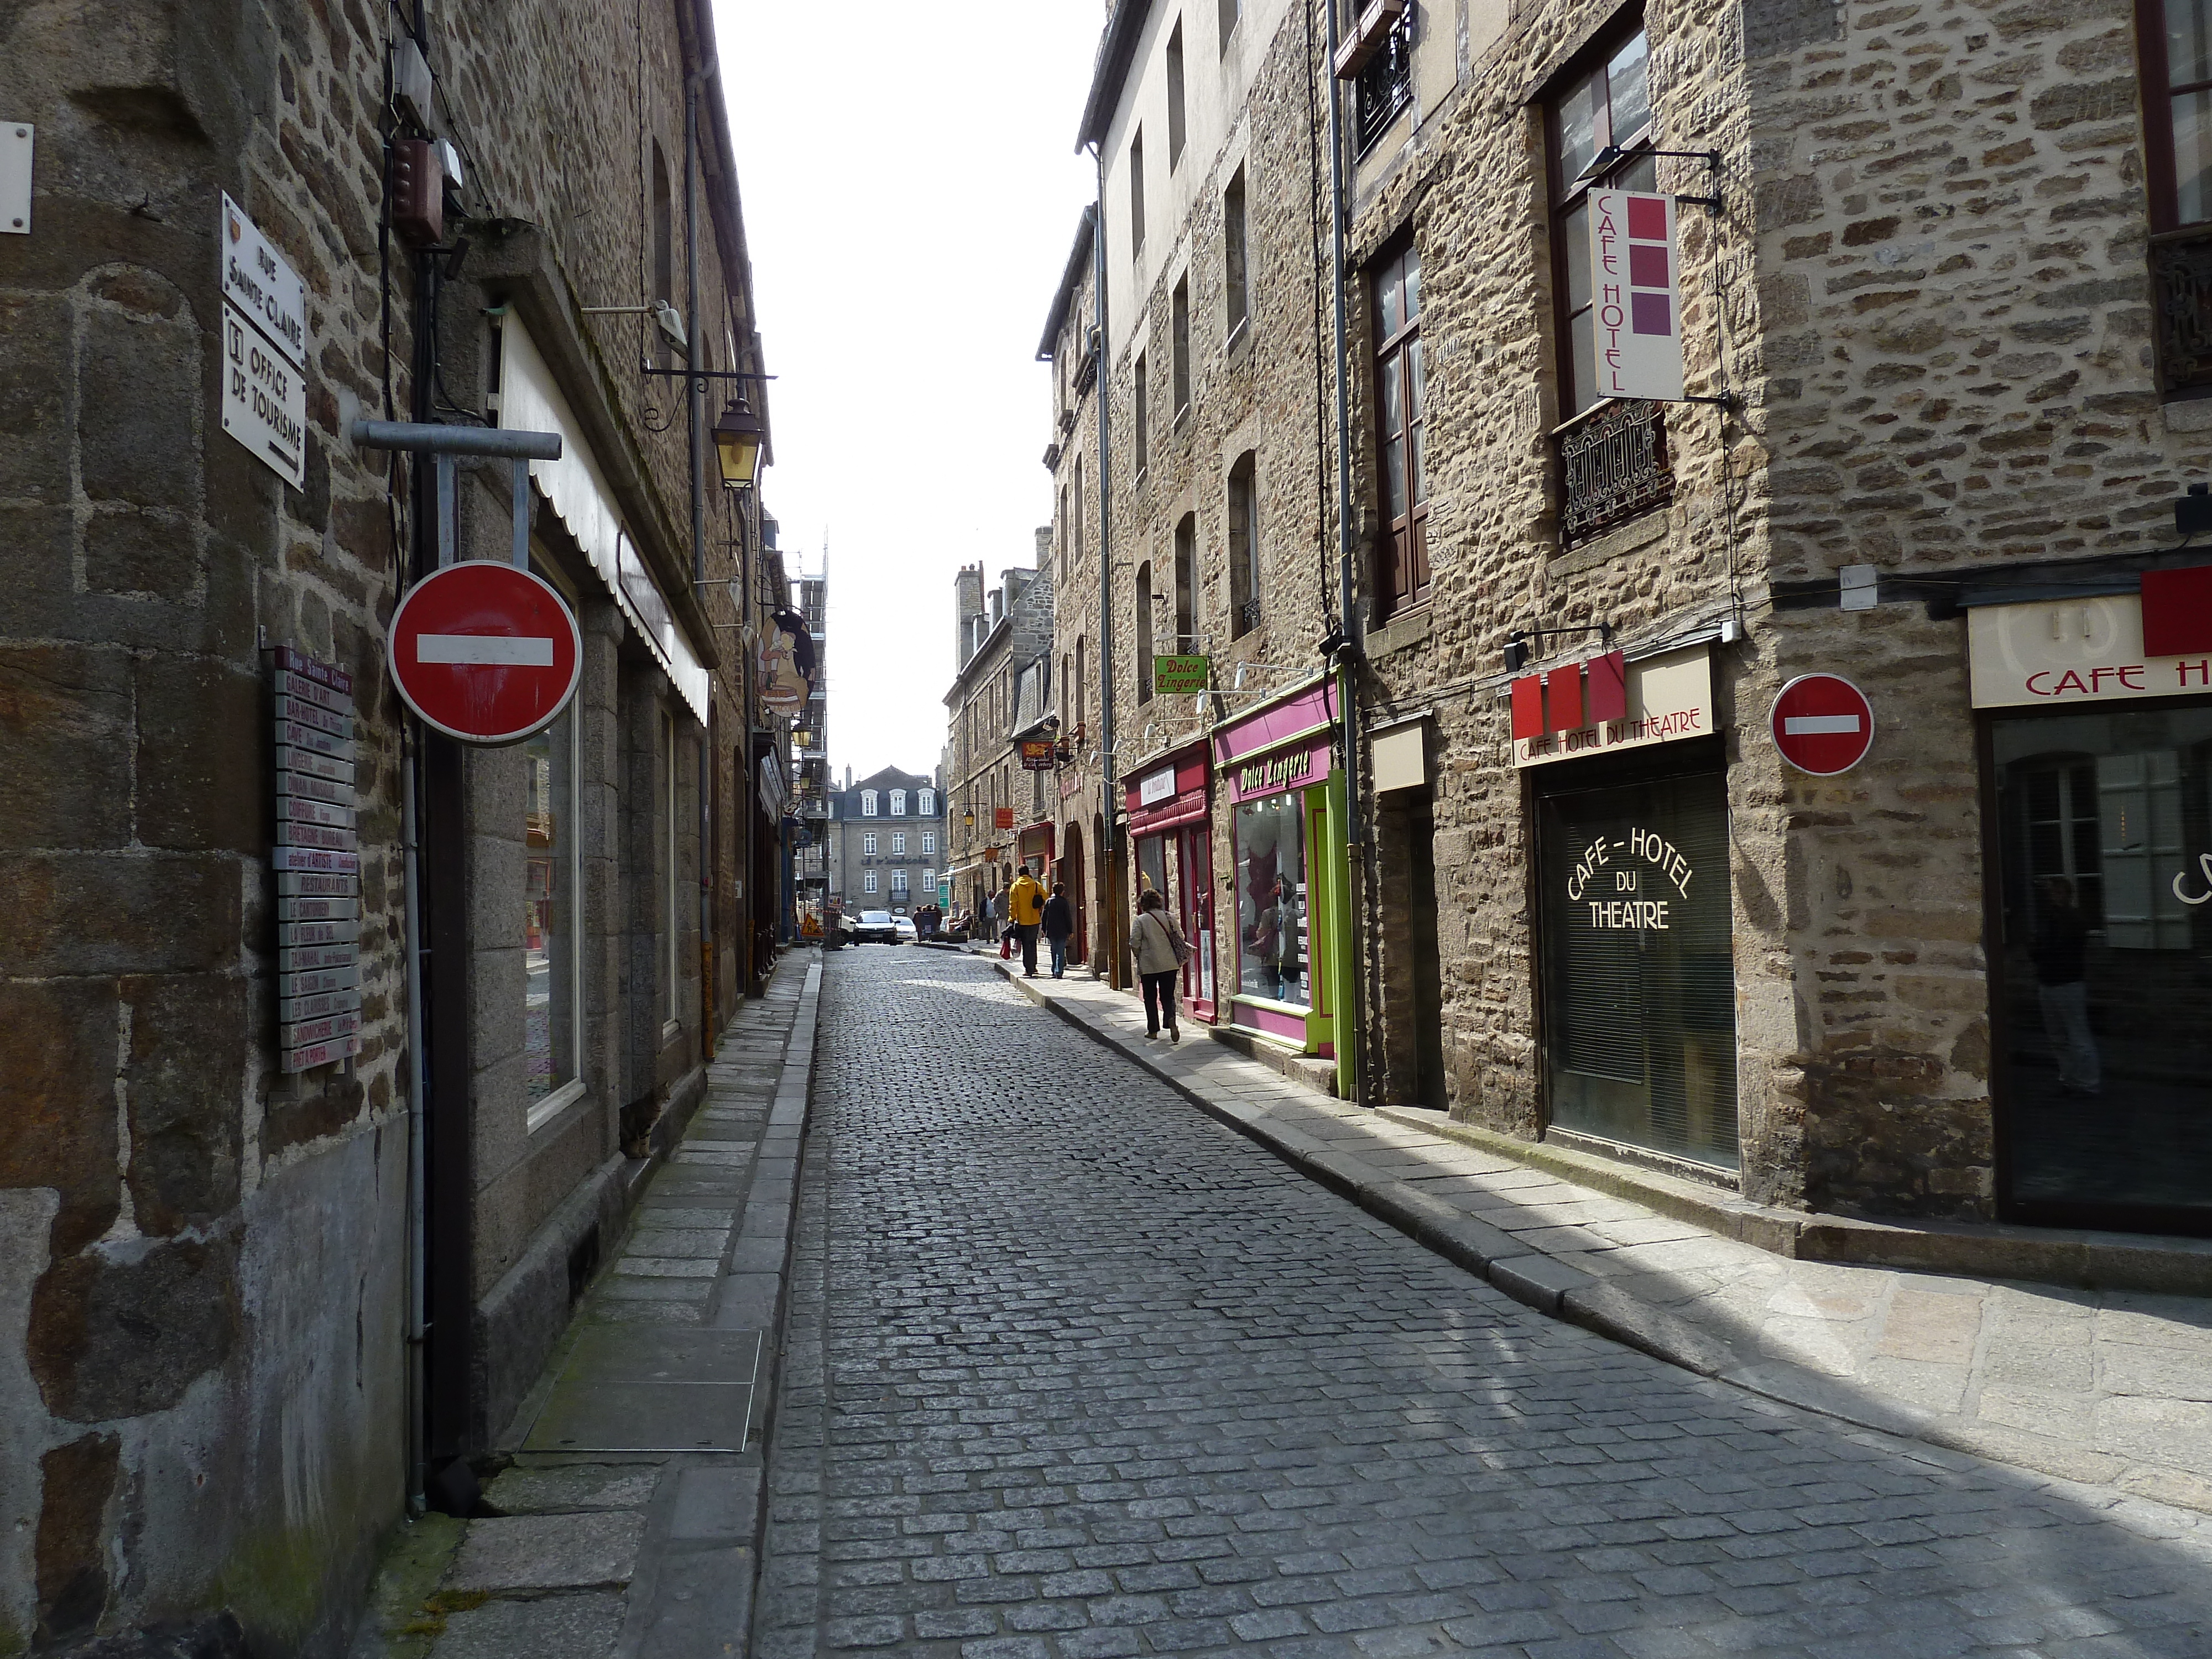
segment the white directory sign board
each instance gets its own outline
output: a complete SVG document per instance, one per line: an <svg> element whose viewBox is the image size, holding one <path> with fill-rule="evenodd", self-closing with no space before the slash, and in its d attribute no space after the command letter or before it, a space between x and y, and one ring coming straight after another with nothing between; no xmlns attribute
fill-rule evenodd
<svg viewBox="0 0 2212 1659"><path fill-rule="evenodd" d="M1665 195L1597 188L1588 195L1596 390L1598 397L1679 401L1685 396L1681 313L1674 199Z"/></svg>
<svg viewBox="0 0 2212 1659"><path fill-rule="evenodd" d="M305 487L306 374L308 343L304 282L233 200L225 193L221 197L219 229L223 323L221 410L222 429L296 489Z"/></svg>

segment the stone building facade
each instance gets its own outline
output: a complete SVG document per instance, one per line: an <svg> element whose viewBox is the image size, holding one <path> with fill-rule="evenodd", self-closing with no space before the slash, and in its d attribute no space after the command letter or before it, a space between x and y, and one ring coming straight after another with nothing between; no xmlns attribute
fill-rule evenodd
<svg viewBox="0 0 2212 1659"><path fill-rule="evenodd" d="M35 135L29 222L0 243L0 538L12 579L0 604L0 1092L14 1124L0 1182L0 1651L179 1621L239 1628L252 1652L339 1652L380 1534L414 1501L461 1501L453 1470L507 1425L625 1212L635 1174L699 1094L712 1031L765 965L748 945L755 709L750 665L716 645L758 619L745 570L759 538L755 495L711 486L697 538L682 381L641 374L684 359L640 307L666 305L702 367L761 368L730 149L714 97L687 123L685 77L715 58L708 7L670 0L626 15L568 9L518 31L462 12L216 3L12 12L0 26L0 106ZM578 690L558 720L525 744L472 750L410 723L386 667L385 634L404 586L437 566L443 520L458 557L514 561L516 497L507 462L458 464L447 517L431 464L356 441L361 419L559 432L562 458L529 463L522 555L580 624ZM344 789L321 818L359 849L325 930L357 949L313 1018L295 963L305 888L277 878L278 846L295 847L271 718L323 730ZM263 239L306 294L289 374L281 304L254 322L224 289L225 267ZM243 439L231 368L257 356L279 462ZM409 801L417 802L422 975L410 981ZM437 155L448 184L403 194Z"/></svg>
<svg viewBox="0 0 2212 1659"><path fill-rule="evenodd" d="M2206 951L2208 577L2175 534L2176 499L2207 471L2203 371L2191 346L2209 201L2174 136L2168 41L2191 38L2121 9L1928 3L1340 9L1348 532L1357 700L1332 737L1350 777L1359 1097L1431 1104L1514 1135L1562 1140L1788 1205L1852 1212L2203 1232L2208 1226L2207 1060L2191 1012ZM1671 195L1688 403L1603 398L1577 349L1592 191ZM1784 759L1785 742L1864 719L1856 706L1800 710L1826 674L1865 693L1873 744L1846 771ZM1093 105L1125 95L1114 43L1207 30L1212 9L1124 3L1110 20ZM1134 446L1116 406L1109 536L1133 560L1158 525L1118 493ZM1136 264L1117 222L1131 120L1106 145L1107 270ZM1332 458L1334 362L1301 389ZM1331 90L1327 69L1278 100L1296 124ZM1314 524L1299 558L1333 561L1334 526ZM1290 307L1266 329L1310 340L1311 314ZM1310 638L1270 653L1321 668ZM1328 258L1326 210L1300 257ZM1230 775L1215 716L1212 787Z"/></svg>
<svg viewBox="0 0 2212 1659"><path fill-rule="evenodd" d="M1050 709L1054 592L1051 530L1038 530L1032 567L1003 569L999 585L985 591L982 564L963 568L956 578L957 673L944 700L948 712L950 769L944 781L952 908L981 917L994 896L1012 883L1018 860L1046 872L1056 860L1056 794L1051 773L1024 769L1018 748L1022 737L1049 741L1042 724Z"/></svg>
<svg viewBox="0 0 2212 1659"><path fill-rule="evenodd" d="M830 890L848 919L863 911L879 908L906 916L937 900L948 856L944 790L939 776L887 768L832 793L828 803L827 837Z"/></svg>

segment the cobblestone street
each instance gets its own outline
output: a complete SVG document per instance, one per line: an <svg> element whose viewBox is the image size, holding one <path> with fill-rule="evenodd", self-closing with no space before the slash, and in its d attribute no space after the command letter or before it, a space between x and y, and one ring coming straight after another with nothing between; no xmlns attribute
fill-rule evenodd
<svg viewBox="0 0 2212 1659"><path fill-rule="evenodd" d="M1709 1656L2198 1656L2212 1653L2212 1526L2197 1515L1858 1430L1700 1378L1529 1310L1299 1176L1019 995L980 960L912 950L853 950L827 959L811 1133L803 1177L756 1651L771 1657L872 1648L974 1659L1249 1651L1280 1655Z"/></svg>

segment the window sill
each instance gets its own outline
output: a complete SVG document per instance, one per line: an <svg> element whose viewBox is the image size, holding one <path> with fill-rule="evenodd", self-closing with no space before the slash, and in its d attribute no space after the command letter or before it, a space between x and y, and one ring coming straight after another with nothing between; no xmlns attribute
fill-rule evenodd
<svg viewBox="0 0 2212 1659"><path fill-rule="evenodd" d="M1556 580L1588 571L1665 539L1669 520L1669 504L1660 504L1636 518L1573 548L1547 563L1547 577Z"/></svg>
<svg viewBox="0 0 2212 1659"><path fill-rule="evenodd" d="M585 1094L585 1085L580 1079L562 1085L528 1108L526 1115L526 1133L533 1137Z"/></svg>
<svg viewBox="0 0 2212 1659"><path fill-rule="evenodd" d="M1250 348L1254 335L1248 315L1239 319L1229 332L1224 349L1224 361L1234 362L1245 354Z"/></svg>
<svg viewBox="0 0 2212 1659"><path fill-rule="evenodd" d="M1433 635L1433 607L1425 595L1394 614L1385 623L1367 632L1364 643L1366 657L1370 663L1379 661L1428 642Z"/></svg>

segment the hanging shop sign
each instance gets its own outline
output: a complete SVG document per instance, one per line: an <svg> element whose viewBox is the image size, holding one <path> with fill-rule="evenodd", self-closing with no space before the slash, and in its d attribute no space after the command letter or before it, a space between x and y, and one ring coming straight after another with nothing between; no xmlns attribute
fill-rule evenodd
<svg viewBox="0 0 2212 1659"><path fill-rule="evenodd" d="M575 620L557 592L538 576L502 562L465 561L439 570L410 588L392 617L386 653L394 683L409 708L434 729L465 743L491 747L521 741L550 724L568 703L580 672L580 636Z"/></svg>
<svg viewBox="0 0 2212 1659"><path fill-rule="evenodd" d="M1010 830L1014 828L1015 816L1013 808L1002 806L994 808L994 826L997 830Z"/></svg>
<svg viewBox="0 0 2212 1659"><path fill-rule="evenodd" d="M1814 674L1797 677L1786 684L1776 698L1770 717L1771 732L1783 757L1799 770L1820 776L1838 775L1854 768L1869 751L1875 730L1871 702L1853 683L1835 675Z"/></svg>
<svg viewBox="0 0 2212 1659"><path fill-rule="evenodd" d="M1022 768L1027 771L1042 772L1054 770L1055 763L1055 744L1052 739L1023 739L1018 746Z"/></svg>
<svg viewBox="0 0 2212 1659"><path fill-rule="evenodd" d="M1711 735L1715 729L1709 652L1701 645L1632 662L1619 652L1516 678L1510 687L1514 764L1522 767Z"/></svg>
<svg viewBox="0 0 2212 1659"><path fill-rule="evenodd" d="M1976 708L2042 707L2170 696L2212 691L2212 568L2145 573L2141 593L2098 595L2045 602L1978 606L1968 612L1972 701Z"/></svg>
<svg viewBox="0 0 2212 1659"><path fill-rule="evenodd" d="M759 694L763 707L787 714L802 711L811 694L812 642L802 619L792 612L781 612L769 618L761 635L757 662Z"/></svg>
<svg viewBox="0 0 2212 1659"><path fill-rule="evenodd" d="M276 890L278 1063L288 1074L331 1064L360 1054L360 865L355 781L356 728L349 674L285 647L274 652L275 832L270 860Z"/></svg>
<svg viewBox="0 0 2212 1659"><path fill-rule="evenodd" d="M222 345L220 418L223 430L295 489L304 487L307 335L304 282L227 193L221 195L219 210Z"/></svg>
<svg viewBox="0 0 2212 1659"><path fill-rule="evenodd" d="M1202 693L1208 689L1209 659L1202 655L1156 655L1153 659L1153 694L1169 696Z"/></svg>
<svg viewBox="0 0 2212 1659"><path fill-rule="evenodd" d="M1680 401L1684 397L1684 370L1674 199L1665 195L1601 189L1589 191L1587 197L1596 386L1599 397Z"/></svg>

